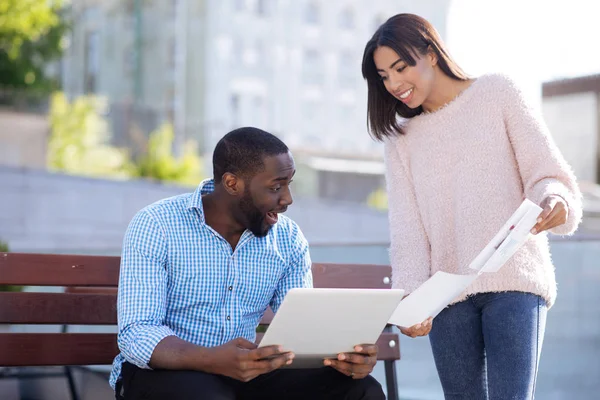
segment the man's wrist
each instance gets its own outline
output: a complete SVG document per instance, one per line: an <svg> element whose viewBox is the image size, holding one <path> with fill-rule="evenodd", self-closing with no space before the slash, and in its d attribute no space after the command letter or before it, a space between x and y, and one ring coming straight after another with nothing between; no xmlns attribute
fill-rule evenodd
<svg viewBox="0 0 600 400"><path fill-rule="evenodd" d="M212 348L197 346L195 350L192 355L191 364L191 369L203 372L214 373L213 369L215 364L214 353L214 349Z"/></svg>

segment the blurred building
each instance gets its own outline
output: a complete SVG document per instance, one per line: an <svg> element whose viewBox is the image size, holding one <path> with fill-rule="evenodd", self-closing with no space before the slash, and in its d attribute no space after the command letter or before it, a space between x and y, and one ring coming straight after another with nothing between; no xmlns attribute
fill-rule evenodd
<svg viewBox="0 0 600 400"><path fill-rule="evenodd" d="M567 160L573 168L575 173L579 180L584 200L584 217L582 227L583 231L600 232L600 75L587 76L553 81L544 83L542 89L542 107L544 118L548 125L553 137Z"/></svg>
<svg viewBox="0 0 600 400"><path fill-rule="evenodd" d="M544 83L542 89L542 108L545 120L549 127L550 131L568 162L572 165L575 173L580 180L595 183L600 183L600 75L589 76L558 80Z"/></svg>
<svg viewBox="0 0 600 400"><path fill-rule="evenodd" d="M174 123L178 149L186 138L196 138L205 153L211 153L217 140L232 128L247 125L257 126L277 134L293 149L297 159L303 194L357 201L364 201L370 192L382 185L381 149L369 136L366 129L366 86L360 74L363 46L378 26L389 17L400 12L414 12L431 20L444 36L449 0L433 0L402 2L391 0L318 0L80 0L73 3L74 29L69 50L64 60L64 89L72 96L93 92L108 96L112 105L110 115L117 144L131 144L141 132L146 134L167 119Z"/></svg>

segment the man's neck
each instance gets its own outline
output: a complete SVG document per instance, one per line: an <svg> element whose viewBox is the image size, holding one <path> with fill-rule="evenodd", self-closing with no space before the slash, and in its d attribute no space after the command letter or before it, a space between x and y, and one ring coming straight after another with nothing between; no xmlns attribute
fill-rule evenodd
<svg viewBox="0 0 600 400"><path fill-rule="evenodd" d="M227 200L223 198L218 193L214 192L203 196L202 200L205 223L212 228L231 244L232 249L235 249L245 229L242 225L237 222L232 214L230 206Z"/></svg>

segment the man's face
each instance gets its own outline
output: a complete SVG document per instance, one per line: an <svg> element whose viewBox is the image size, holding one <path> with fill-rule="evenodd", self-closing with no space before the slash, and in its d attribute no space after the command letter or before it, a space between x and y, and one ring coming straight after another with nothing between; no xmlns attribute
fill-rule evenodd
<svg viewBox="0 0 600 400"><path fill-rule="evenodd" d="M293 200L289 186L295 173L295 164L290 152L275 156L271 156L263 158L264 170L246 182L244 194L240 200L239 205L246 228L258 237L265 237L271 228L278 220L278 214L286 211L288 206L292 204Z"/></svg>

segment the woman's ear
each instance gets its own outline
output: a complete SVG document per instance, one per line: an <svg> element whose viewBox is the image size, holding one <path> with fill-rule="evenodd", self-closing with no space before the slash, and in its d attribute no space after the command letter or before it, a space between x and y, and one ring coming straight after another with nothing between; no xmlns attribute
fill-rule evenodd
<svg viewBox="0 0 600 400"><path fill-rule="evenodd" d="M438 61L438 57L437 54L431 46L432 45L428 46L428 53L427 55L430 62L431 66L433 66L437 65Z"/></svg>

